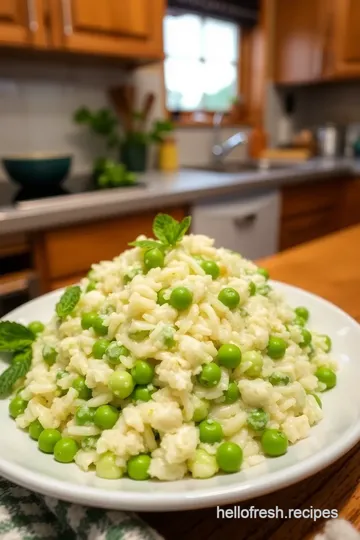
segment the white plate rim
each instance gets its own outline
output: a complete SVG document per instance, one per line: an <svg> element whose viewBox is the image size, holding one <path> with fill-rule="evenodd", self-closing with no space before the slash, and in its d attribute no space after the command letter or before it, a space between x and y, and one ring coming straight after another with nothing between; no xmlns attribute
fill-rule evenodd
<svg viewBox="0 0 360 540"><path fill-rule="evenodd" d="M342 439L325 451L323 450L306 459L301 465L295 464L278 471L267 474L265 480L260 477L229 486L198 489L193 491L174 493L160 493L156 491L157 482L154 482L154 491L147 493L138 493L115 491L108 491L104 489L72 484L54 479L42 474L34 473L23 467L7 461L0 457L0 474L6 479L35 492L62 500L100 508L149 512L183 510L209 507L243 501L277 491L305 479L326 468L344 455L360 441L360 421L354 429L348 429L343 435ZM272 285L279 285L283 288L300 292L303 296L311 298L342 315L353 328L360 332L360 324L340 308L327 300L319 296L292 285L277 281L271 280ZM6 316L13 320L25 305L29 306L43 298L56 297L61 293L62 288L41 296L15 309Z"/></svg>

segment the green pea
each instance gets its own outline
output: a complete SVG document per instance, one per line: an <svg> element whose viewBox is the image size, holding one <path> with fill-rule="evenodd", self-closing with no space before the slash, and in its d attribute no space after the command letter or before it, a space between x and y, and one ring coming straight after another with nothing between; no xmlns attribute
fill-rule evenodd
<svg viewBox="0 0 360 540"><path fill-rule="evenodd" d="M215 280L219 277L220 273L220 269L217 263L213 261L201 261L200 265L206 274L211 276L213 280Z"/></svg>
<svg viewBox="0 0 360 540"><path fill-rule="evenodd" d="M296 316L292 323L292 324L298 326L303 327L305 326L306 322L302 317Z"/></svg>
<svg viewBox="0 0 360 540"><path fill-rule="evenodd" d="M270 276L269 277L269 273L267 269L260 267L258 267L257 272L257 273L261 275L267 280L268 280Z"/></svg>
<svg viewBox="0 0 360 540"><path fill-rule="evenodd" d="M287 344L284 339L274 336L270 336L269 339L267 351L268 356L273 359L281 359L285 355L286 347L287 349Z"/></svg>
<svg viewBox="0 0 360 540"><path fill-rule="evenodd" d="M44 429L40 434L38 440L38 446L41 451L45 453L53 453L56 444L61 438L61 434L59 430L53 429Z"/></svg>
<svg viewBox="0 0 360 540"><path fill-rule="evenodd" d="M218 363L223 366L230 369L236 368L240 364L242 356L241 351L239 347L233 344L223 344L218 351L217 358Z"/></svg>
<svg viewBox="0 0 360 540"><path fill-rule="evenodd" d="M153 392L146 386L144 385L139 385L135 387L135 388L132 395L132 399L135 401L139 401L146 402L150 401Z"/></svg>
<svg viewBox="0 0 360 540"><path fill-rule="evenodd" d="M256 293L256 286L254 282L252 281L251 281L248 286L248 289L250 297L255 295Z"/></svg>
<svg viewBox="0 0 360 540"><path fill-rule="evenodd" d="M23 399L18 395L13 398L10 402L9 407L9 413L11 417L15 419L16 418L24 413L28 404L28 402Z"/></svg>
<svg viewBox="0 0 360 540"><path fill-rule="evenodd" d="M157 294L157 302L159 305L163 305L167 303L168 303L168 299L164 297L168 289L166 288L162 288Z"/></svg>
<svg viewBox="0 0 360 540"><path fill-rule="evenodd" d="M108 347L106 351L106 354L108 362L113 365L116 365L120 363L120 357L123 356L127 356L131 353L130 352L125 346L121 345L116 342L111 342Z"/></svg>
<svg viewBox="0 0 360 540"><path fill-rule="evenodd" d="M236 382L230 382L228 387L226 391L224 392L225 402L226 403L228 404L233 403L238 400L240 396L240 392Z"/></svg>
<svg viewBox="0 0 360 540"><path fill-rule="evenodd" d="M223 442L217 449L216 455L216 459L219 466L221 470L227 473L234 473L239 471L243 460L243 452L239 445L233 442Z"/></svg>
<svg viewBox="0 0 360 540"><path fill-rule="evenodd" d="M112 453L107 452L107 453L101 455L96 463L96 475L101 478L108 479L118 479L122 477L122 471L120 467L116 465L116 458Z"/></svg>
<svg viewBox="0 0 360 540"><path fill-rule="evenodd" d="M323 335L322 337L324 338L325 342L325 352L329 353L331 351L332 347L332 342L331 338L327 335Z"/></svg>
<svg viewBox="0 0 360 540"><path fill-rule="evenodd" d="M193 299L193 295L191 291L185 287L181 286L174 288L170 295L169 302L171 306L178 310L185 310L191 306Z"/></svg>
<svg viewBox="0 0 360 540"><path fill-rule="evenodd" d="M84 437L81 442L81 448L86 451L96 449L96 446L98 438L97 436L87 436L89 437Z"/></svg>
<svg viewBox="0 0 360 540"><path fill-rule="evenodd" d="M56 444L54 448L54 457L56 461L63 463L71 463L74 459L76 454L79 449L77 442L73 439L69 437L66 437L59 440Z"/></svg>
<svg viewBox="0 0 360 540"><path fill-rule="evenodd" d="M262 448L265 454L269 456L274 457L280 456L286 453L288 448L288 440L285 434L278 430L274 429L266 429L263 433L261 438L261 442Z"/></svg>
<svg viewBox="0 0 360 540"><path fill-rule="evenodd" d="M269 420L269 416L263 409L259 408L253 410L248 414L247 421L248 426L252 429L257 432L264 430Z"/></svg>
<svg viewBox="0 0 360 540"><path fill-rule="evenodd" d="M302 337L302 341L300 344L300 346L304 348L310 345L311 341L312 341L312 337L311 332L304 328L301 331Z"/></svg>
<svg viewBox="0 0 360 540"><path fill-rule="evenodd" d="M148 270L155 268L162 268L164 265L164 253L158 248L152 248L145 252L144 257L144 265L147 271Z"/></svg>
<svg viewBox="0 0 360 540"><path fill-rule="evenodd" d="M214 361L204 365L201 372L199 376L199 381L201 385L209 388L214 387L218 384L221 378L221 370L218 365Z"/></svg>
<svg viewBox="0 0 360 540"><path fill-rule="evenodd" d="M297 316L302 318L305 322L307 322L309 318L309 312L307 308L302 306L298 306L300 307L295 308L295 312Z"/></svg>
<svg viewBox="0 0 360 540"><path fill-rule="evenodd" d="M32 439L37 441L38 440L40 435L44 430L44 429L39 420L38 419L34 421L29 425L29 434Z"/></svg>
<svg viewBox="0 0 360 540"><path fill-rule="evenodd" d="M92 349L92 354L95 359L102 359L104 355L105 355L110 344L110 341L104 338L103 338L94 342Z"/></svg>
<svg viewBox="0 0 360 540"><path fill-rule="evenodd" d="M269 378L269 382L274 386L284 386L290 383L290 377L287 375L280 372L273 372L270 376Z"/></svg>
<svg viewBox="0 0 360 540"><path fill-rule="evenodd" d="M223 432L221 424L219 422L212 420L203 420L199 425L199 431L200 441L204 443L213 443L220 442L223 438Z"/></svg>
<svg viewBox="0 0 360 540"><path fill-rule="evenodd" d="M235 289L228 287L221 290L218 296L219 301L224 304L224 305L230 309L234 309L238 306L240 302L240 298L239 294Z"/></svg>
<svg viewBox="0 0 360 540"><path fill-rule="evenodd" d="M96 411L94 417L94 422L96 426L102 429L111 429L116 423L118 419L119 415L118 410L114 407L110 405L101 405Z"/></svg>
<svg viewBox="0 0 360 540"><path fill-rule="evenodd" d="M43 358L46 363L50 366L54 364L56 362L57 356L57 352L55 348L48 345L44 345L42 352Z"/></svg>
<svg viewBox="0 0 360 540"><path fill-rule="evenodd" d="M86 292L88 292L92 291L96 289L96 287L97 283L98 282L90 280L86 288Z"/></svg>
<svg viewBox="0 0 360 540"><path fill-rule="evenodd" d="M150 334L150 331L148 330L139 330L141 331L137 331L129 333L129 336L132 340L137 342L141 342L148 338Z"/></svg>
<svg viewBox="0 0 360 540"><path fill-rule="evenodd" d="M94 318L92 326L96 334L100 336L104 336L107 335L108 331L108 327L105 325L104 324L102 317L101 317L98 315Z"/></svg>
<svg viewBox="0 0 360 540"><path fill-rule="evenodd" d="M97 314L93 312L85 312L87 313L83 313L81 317L81 325L84 330L92 328L95 320L96 320L97 316Z"/></svg>
<svg viewBox="0 0 360 540"><path fill-rule="evenodd" d="M127 474L131 479L140 481L142 480L146 480L150 477L148 472L151 463L151 459L149 455L145 454L140 454L130 458L127 463Z"/></svg>
<svg viewBox="0 0 360 540"><path fill-rule="evenodd" d="M91 398L92 394L92 390L88 388L85 382L85 378L81 376L79 376L73 381L72 386L78 393L78 397L81 399L87 400Z"/></svg>
<svg viewBox="0 0 360 540"><path fill-rule="evenodd" d="M337 379L336 374L334 371L329 368L325 367L319 367L315 373L315 375L318 379L318 380L326 385L326 389L331 389L336 386Z"/></svg>
<svg viewBox="0 0 360 540"><path fill-rule="evenodd" d="M92 423L93 423L94 418L95 410L85 406L81 407L79 407L76 411L75 416L75 420L76 424L81 426L84 425L88 425Z"/></svg>
<svg viewBox="0 0 360 540"><path fill-rule="evenodd" d="M151 383L154 377L155 372L154 368L151 364L144 360L137 360L134 365L131 371L131 374L136 384L140 384L145 385Z"/></svg>
<svg viewBox="0 0 360 540"><path fill-rule="evenodd" d="M243 354L243 365L249 364L249 367L245 370L246 375L252 378L256 378L261 376L263 364L263 359L261 353L256 351L248 351Z"/></svg>
<svg viewBox="0 0 360 540"><path fill-rule="evenodd" d="M200 400L199 404L198 404L194 410L193 417L194 418L192 418L194 422L198 423L206 419L208 415L210 407L209 403L208 402L204 400Z"/></svg>
<svg viewBox="0 0 360 540"><path fill-rule="evenodd" d="M28 326L29 330L35 335L36 335L42 332L45 328L44 324L42 322L38 321L32 321Z"/></svg>
<svg viewBox="0 0 360 540"><path fill-rule="evenodd" d="M108 386L115 396L121 399L124 399L130 396L133 391L134 387L134 381L132 375L126 371L114 371L110 376L108 382Z"/></svg>

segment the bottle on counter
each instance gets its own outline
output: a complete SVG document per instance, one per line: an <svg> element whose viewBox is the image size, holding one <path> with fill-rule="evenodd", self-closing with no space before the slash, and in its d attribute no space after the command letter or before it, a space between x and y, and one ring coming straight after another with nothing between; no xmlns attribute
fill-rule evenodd
<svg viewBox="0 0 360 540"><path fill-rule="evenodd" d="M174 137L169 136L162 141L159 146L159 158L158 162L160 170L166 172L172 172L178 170L179 164L178 151L176 141Z"/></svg>

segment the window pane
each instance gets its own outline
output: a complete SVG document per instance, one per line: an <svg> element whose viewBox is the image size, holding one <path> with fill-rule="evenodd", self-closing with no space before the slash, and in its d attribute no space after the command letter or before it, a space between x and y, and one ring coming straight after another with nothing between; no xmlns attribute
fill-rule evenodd
<svg viewBox="0 0 360 540"><path fill-rule="evenodd" d="M168 110L176 111L185 110L196 110L201 108L202 104L204 73L204 65L200 61L192 60L181 60L169 58L165 60L165 83L167 91L167 106Z"/></svg>
<svg viewBox="0 0 360 540"><path fill-rule="evenodd" d="M205 110L216 111L225 111L230 108L232 99L237 95L237 66L231 64L212 62L205 62L203 71L204 81L204 95L203 102Z"/></svg>
<svg viewBox="0 0 360 540"><path fill-rule="evenodd" d="M166 15L164 19L164 37L165 55L180 58L200 58L201 54L202 36L202 22L200 16L188 14L190 15Z"/></svg>
<svg viewBox="0 0 360 540"><path fill-rule="evenodd" d="M238 59L238 28L236 24L215 19L207 18L203 28L203 40L204 46L203 55L206 59L213 60L224 60L228 62L236 62Z"/></svg>

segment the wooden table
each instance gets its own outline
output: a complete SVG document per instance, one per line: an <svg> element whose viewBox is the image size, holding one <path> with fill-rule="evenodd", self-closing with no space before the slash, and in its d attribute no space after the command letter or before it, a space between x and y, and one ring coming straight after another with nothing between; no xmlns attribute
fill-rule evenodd
<svg viewBox="0 0 360 540"><path fill-rule="evenodd" d="M269 269L272 278L304 288L329 300L343 309L360 322L360 225L287 251L259 262ZM279 519L216 519L216 508L209 509L155 514L143 513L142 517L147 521L167 539L206 540L309 540L322 528L324 522L320 520L315 523L310 519L283 520ZM277 506L283 509L293 508L303 508L338 509L340 516L350 521L360 530L360 443L337 462L314 476L288 488L241 504L242 509L253 505L257 508L273 508Z"/></svg>

